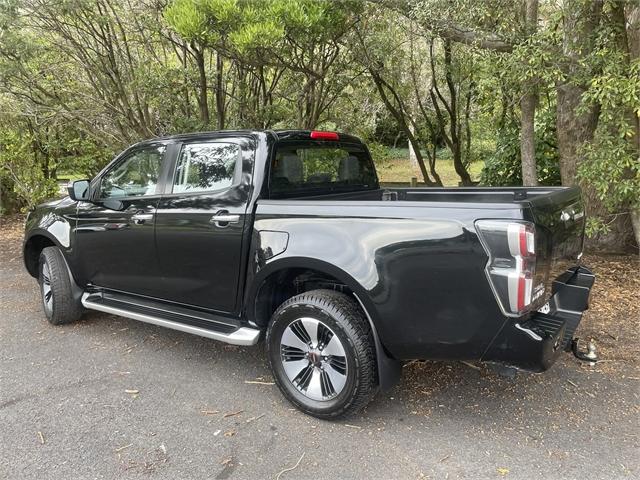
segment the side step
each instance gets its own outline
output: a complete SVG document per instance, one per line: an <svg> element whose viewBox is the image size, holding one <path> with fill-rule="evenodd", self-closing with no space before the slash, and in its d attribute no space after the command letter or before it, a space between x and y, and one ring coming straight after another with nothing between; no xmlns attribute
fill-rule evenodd
<svg viewBox="0 0 640 480"><path fill-rule="evenodd" d="M187 315L184 308L179 311L172 311L165 307L156 306L146 300L134 301L127 296L119 296L108 294L87 292L82 295L82 305L86 308L124 317L192 334L224 342L229 344L247 346L256 344L260 336L261 330L244 327L238 327L213 320L195 311L193 315ZM205 315L210 318L210 313Z"/></svg>

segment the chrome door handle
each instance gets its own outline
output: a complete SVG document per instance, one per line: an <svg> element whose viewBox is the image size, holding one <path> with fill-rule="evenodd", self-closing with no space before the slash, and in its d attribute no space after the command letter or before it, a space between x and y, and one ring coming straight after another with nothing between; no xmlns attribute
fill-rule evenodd
<svg viewBox="0 0 640 480"><path fill-rule="evenodd" d="M136 224L141 225L139 224L144 224L145 222L153 219L153 214L149 213L137 213L131 216L131 220Z"/></svg>
<svg viewBox="0 0 640 480"><path fill-rule="evenodd" d="M211 223L218 227L225 227L231 223L238 223L240 219L240 214L233 214L223 213L221 214L215 215L210 219L210 223Z"/></svg>

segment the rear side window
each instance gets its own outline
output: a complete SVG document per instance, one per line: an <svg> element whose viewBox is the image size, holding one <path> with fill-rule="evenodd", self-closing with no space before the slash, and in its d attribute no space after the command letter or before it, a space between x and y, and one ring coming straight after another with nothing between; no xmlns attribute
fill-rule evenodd
<svg viewBox="0 0 640 480"><path fill-rule="evenodd" d="M236 144L216 142L216 143L185 144L180 152L174 177L173 193L184 193L214 191L227 188L236 183L238 167L240 166L240 146Z"/></svg>
<svg viewBox="0 0 640 480"><path fill-rule="evenodd" d="M272 165L270 177L271 196L280 197L298 195L317 195L328 193L361 189L374 188L376 184L376 177L372 162L366 150L356 147L337 147L333 145L323 146L310 145L296 146L283 145L278 147Z"/></svg>

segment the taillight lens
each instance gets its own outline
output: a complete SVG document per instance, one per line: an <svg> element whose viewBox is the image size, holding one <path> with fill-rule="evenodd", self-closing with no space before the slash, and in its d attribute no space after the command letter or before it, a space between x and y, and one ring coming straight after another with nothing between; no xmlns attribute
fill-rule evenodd
<svg viewBox="0 0 640 480"><path fill-rule="evenodd" d="M530 310L534 302L533 284L535 275L536 261L536 241L535 226L529 222L517 222L501 220L479 220L474 223L481 242L489 258L486 268L486 272L493 291L502 310L507 316L519 316ZM537 299L542 292L535 295Z"/></svg>
<svg viewBox="0 0 640 480"><path fill-rule="evenodd" d="M311 139L320 140L331 140L338 141L339 137L338 133L334 132L322 131L311 131L310 136Z"/></svg>

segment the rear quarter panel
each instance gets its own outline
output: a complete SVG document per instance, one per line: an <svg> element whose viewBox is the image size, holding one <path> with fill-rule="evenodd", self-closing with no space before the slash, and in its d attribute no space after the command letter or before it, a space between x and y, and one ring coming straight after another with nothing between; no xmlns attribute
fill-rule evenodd
<svg viewBox="0 0 640 480"><path fill-rule="evenodd" d="M280 231L289 234L285 252L265 261L255 254L249 273L254 292L267 276L281 268L294 267L317 268L338 278L349 286L363 302L374 322L383 345L398 359L424 358L461 359L479 358L505 322L485 277L486 255L477 237L473 223L478 218L521 218L522 212L516 208L485 205L480 209L468 204L426 206L417 202L334 202L270 200L258 202L255 216L253 252L262 231Z"/></svg>

